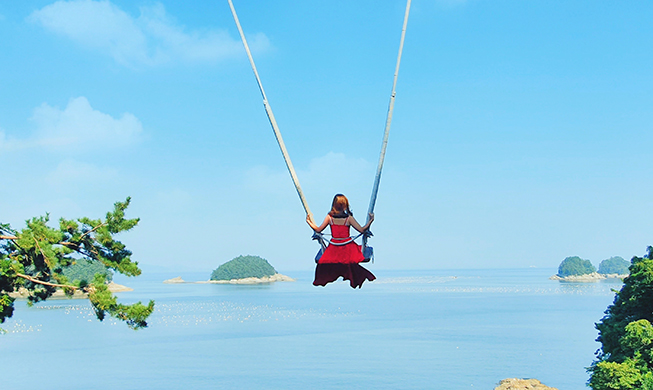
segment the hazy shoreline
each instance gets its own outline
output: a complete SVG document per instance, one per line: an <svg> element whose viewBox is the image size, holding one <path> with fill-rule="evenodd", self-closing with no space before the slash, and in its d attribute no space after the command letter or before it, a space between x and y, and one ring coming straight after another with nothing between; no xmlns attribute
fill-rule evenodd
<svg viewBox="0 0 653 390"><path fill-rule="evenodd" d="M181 276L163 281L163 283L170 284L182 284L186 283L199 284L263 284L277 282L292 282L296 280L287 276L278 273L271 276L267 276L259 278L253 277L239 279L223 280L217 280L199 281L191 282L183 280Z"/></svg>
<svg viewBox="0 0 653 390"><path fill-rule="evenodd" d="M594 273L582 275L573 275L562 277L558 275L554 275L549 278L550 280L554 280L570 282L594 282L602 280L611 279L623 279L629 275L625 274L626 275L618 274L600 274L594 271Z"/></svg>
<svg viewBox="0 0 653 390"><path fill-rule="evenodd" d="M48 299L79 299L88 298L89 294L78 290L75 291L72 296L66 295L63 290L59 289ZM133 291L133 289L129 287L112 282L107 284L109 291L113 293L122 292L126 292ZM29 297L29 293L27 289L21 287L18 291L7 294L12 298L21 299L25 299Z"/></svg>

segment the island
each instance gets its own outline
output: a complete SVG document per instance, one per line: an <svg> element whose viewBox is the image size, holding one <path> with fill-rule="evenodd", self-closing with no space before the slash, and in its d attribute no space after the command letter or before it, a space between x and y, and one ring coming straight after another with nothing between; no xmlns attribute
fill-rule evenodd
<svg viewBox="0 0 653 390"><path fill-rule="evenodd" d="M168 284L169 284L189 283L184 280L183 280L181 276L180 276L178 277L177 277L169 279L163 281L163 283Z"/></svg>
<svg viewBox="0 0 653 390"><path fill-rule="evenodd" d="M558 273L549 279L569 282L593 282L611 278L617 278L622 279L628 276L628 269L629 263L622 258L617 256L604 260L600 263L598 272L589 260L582 259L577 256L572 256L564 259L558 269Z"/></svg>
<svg viewBox="0 0 653 390"><path fill-rule="evenodd" d="M280 274L270 265L268 261L258 256L247 255L245 256L241 255L221 265L211 273L210 280L206 281L188 282L182 279L181 276L169 279L163 281L163 283L170 284L194 283L199 284L266 284L276 282L285 282L296 281L293 278Z"/></svg>
<svg viewBox="0 0 653 390"><path fill-rule="evenodd" d="M493 390L559 390L556 388L550 387L543 384L537 379L527 379L510 378L501 380L497 387Z"/></svg>
<svg viewBox="0 0 653 390"><path fill-rule="evenodd" d="M619 256L615 256L608 259L603 260L599 265L598 273L604 275L622 275L627 276L629 273L630 262L626 261L626 260Z"/></svg>
<svg viewBox="0 0 653 390"><path fill-rule="evenodd" d="M114 293L132 291L134 289L112 282L113 272L101 263L81 259L73 264L62 269L62 274L75 285L83 286L87 286L97 273L105 275L107 282L107 286L110 292ZM66 295L62 289L58 289L52 296L53 299L72 298L76 299L81 298L88 298L89 293L79 289L74 292L72 296ZM22 299L29 297L29 292L25 287L21 287L16 291L9 293L9 297Z"/></svg>
<svg viewBox="0 0 653 390"><path fill-rule="evenodd" d="M96 261L91 261L80 259L73 264L62 269L62 274L70 281L74 284L79 283L85 285L91 282L97 273L105 275L107 282L112 282L113 277L113 273L110 269L100 262Z"/></svg>
<svg viewBox="0 0 653 390"><path fill-rule="evenodd" d="M70 296L66 295L62 289L57 289L49 299L77 299L88 298L89 294L88 292L77 290ZM109 291L113 293L134 291L129 287L112 282L106 284L109 290ZM29 292L25 287L20 287L18 290L8 294L11 298L25 299L29 297Z"/></svg>
<svg viewBox="0 0 653 390"><path fill-rule="evenodd" d="M266 260L258 256L249 255L245 256L241 255L221 265L212 272L209 283L226 284L251 284L270 283L280 281L294 281L294 279L284 275L279 274Z"/></svg>

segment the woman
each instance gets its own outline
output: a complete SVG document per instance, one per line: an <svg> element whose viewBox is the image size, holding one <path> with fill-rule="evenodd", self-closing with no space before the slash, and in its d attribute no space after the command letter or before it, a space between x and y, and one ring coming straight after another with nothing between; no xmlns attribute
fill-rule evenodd
<svg viewBox="0 0 653 390"><path fill-rule="evenodd" d="M348 200L343 194L336 194L333 200L331 210L327 215L321 225L317 226L308 214L306 220L313 230L319 233L329 226L331 230L332 238L330 243L318 261L316 268L314 286L324 286L342 276L344 280L349 280L352 288L361 287L365 280L374 281L375 277L372 273L359 264L365 259L362 253L361 246L350 240L350 226L362 233L369 228L374 219L374 215L370 214L369 222L362 226L356 221L350 209ZM334 245L338 243L345 243L345 245Z"/></svg>

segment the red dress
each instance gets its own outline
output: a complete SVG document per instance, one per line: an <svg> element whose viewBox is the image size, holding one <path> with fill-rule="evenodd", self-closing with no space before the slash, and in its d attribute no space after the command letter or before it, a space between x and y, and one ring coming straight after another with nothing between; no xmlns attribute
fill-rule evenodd
<svg viewBox="0 0 653 390"><path fill-rule="evenodd" d="M323 286L338 279L341 275L344 280L349 280L352 288L361 287L365 280L374 281L376 278L371 272L360 265L364 258L361 247L353 241L344 245L328 245L318 262L316 268L314 286ZM350 225L335 225L332 218L330 222L330 227L332 235L332 242L346 242L350 236Z"/></svg>

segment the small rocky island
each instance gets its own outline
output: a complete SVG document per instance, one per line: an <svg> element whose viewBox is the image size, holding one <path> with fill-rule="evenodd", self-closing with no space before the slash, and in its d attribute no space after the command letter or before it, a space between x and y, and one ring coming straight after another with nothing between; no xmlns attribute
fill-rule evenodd
<svg viewBox="0 0 653 390"><path fill-rule="evenodd" d="M279 281L294 281L294 279L288 277L280 274L264 259L258 256L246 255L248 256L239 256L226 263L222 264L211 273L210 283L247 284L269 283Z"/></svg>
<svg viewBox="0 0 653 390"><path fill-rule="evenodd" d="M277 273L275 269L264 259L258 256L246 255L248 256L239 256L221 265L216 269L212 273L209 281L194 282L194 283L227 284L261 284L282 281L296 281L287 276ZM175 283L188 283L180 277L165 280L164 283L174 284Z"/></svg>
<svg viewBox="0 0 653 390"><path fill-rule="evenodd" d="M498 385L494 390L559 390L556 388L550 387L543 384L537 379L527 379L509 378L501 381Z"/></svg>
<svg viewBox="0 0 653 390"><path fill-rule="evenodd" d="M570 282L593 282L611 278L617 278L622 279L628 276L630 263L618 256L612 257L608 259L604 260L600 263L598 272L589 260L582 259L578 256L566 257L558 268L558 273L549 279Z"/></svg>

